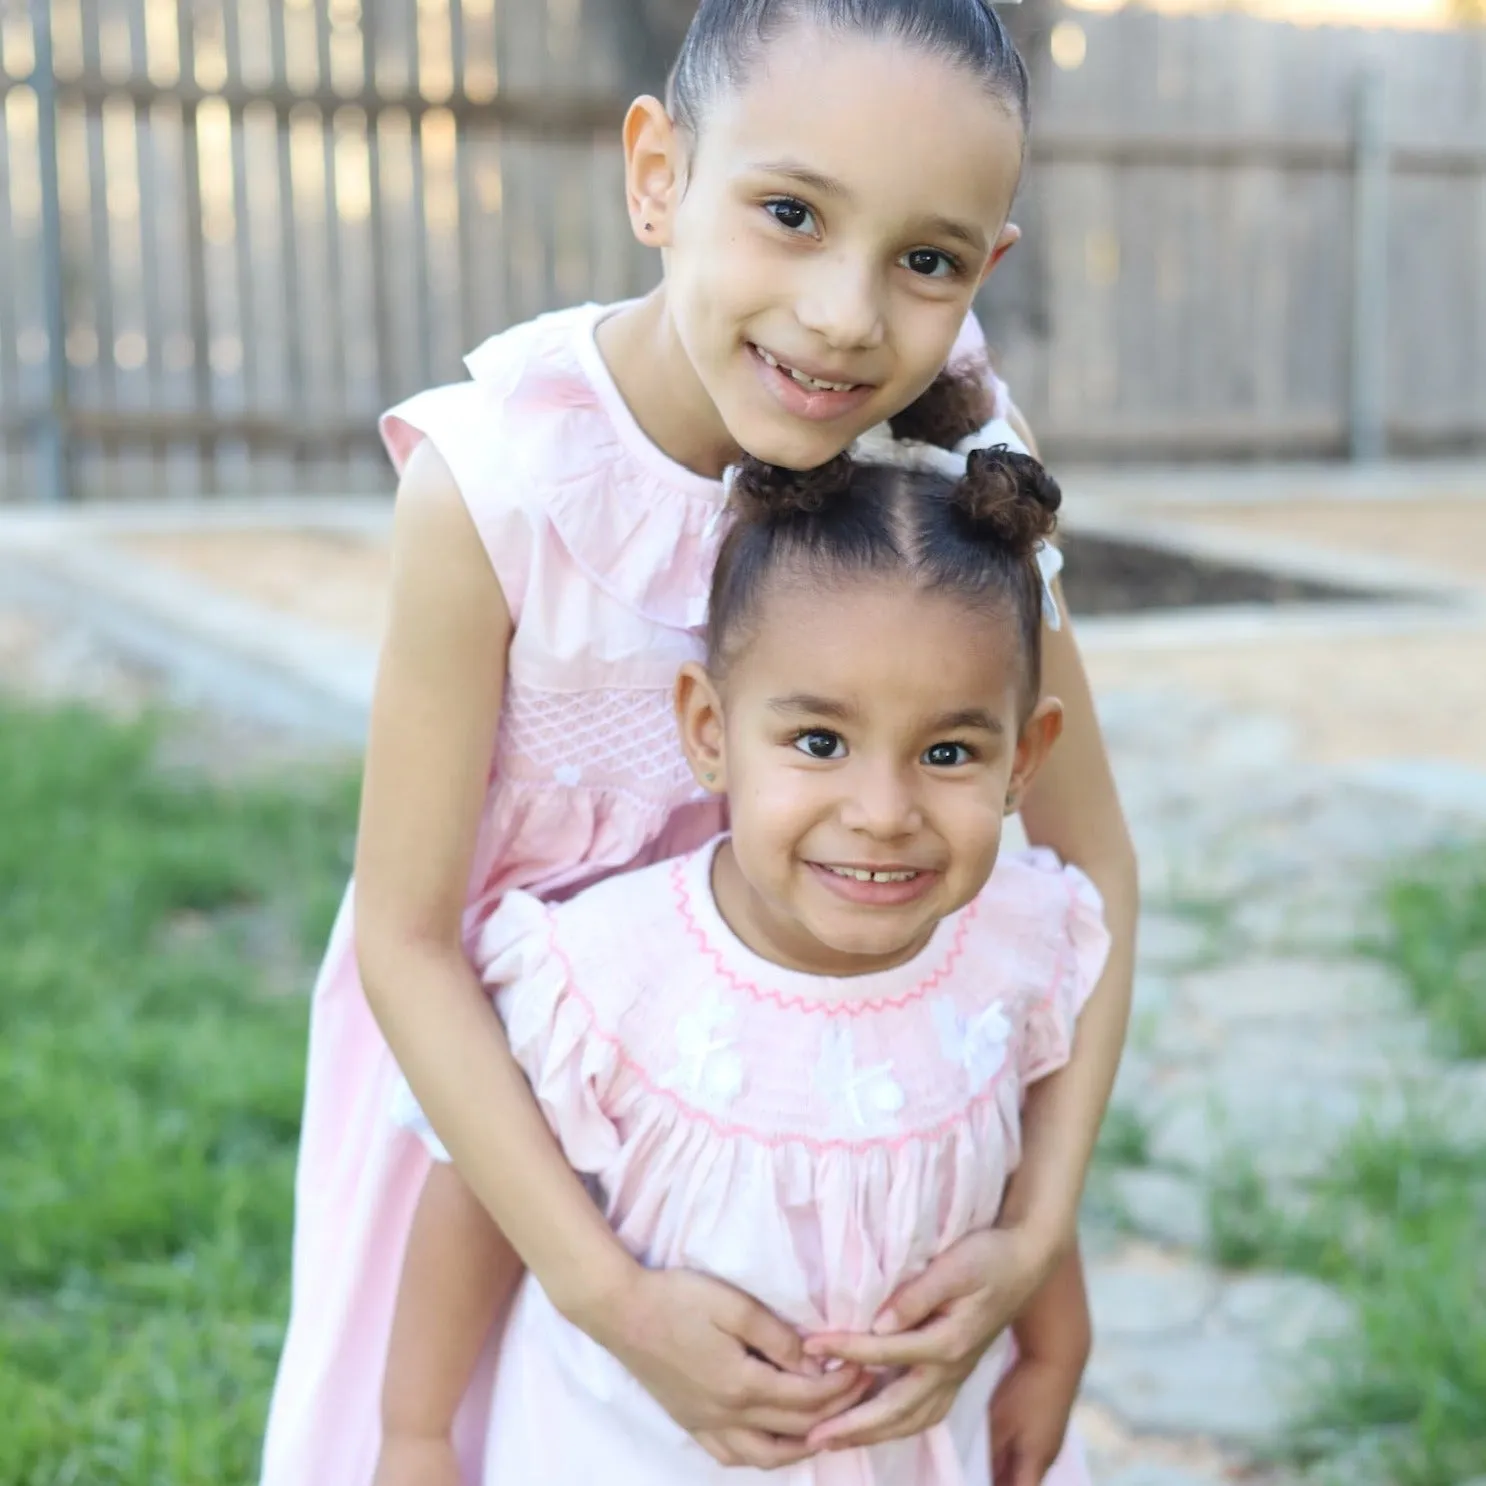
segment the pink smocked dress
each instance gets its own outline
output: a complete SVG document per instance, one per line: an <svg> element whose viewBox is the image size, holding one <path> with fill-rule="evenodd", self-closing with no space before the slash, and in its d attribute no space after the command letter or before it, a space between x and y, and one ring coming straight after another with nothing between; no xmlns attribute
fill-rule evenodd
<svg viewBox="0 0 1486 1486"><path fill-rule="evenodd" d="M515 621L503 709L468 892L465 928L470 945L502 895L517 887L544 899L560 898L603 876L695 847L721 828L720 807L697 792L674 736L671 697L678 666L698 656L723 503L723 485L677 465L654 446L631 416L596 347L595 328L610 308L590 305L546 316L493 337L467 358L470 380L419 394L384 416L382 434L399 472L421 439L431 440L458 483ZM365 1001L355 961L349 887L315 986L296 1193L292 1309L265 1439L262 1486L369 1486L378 1446L379 1396L402 1256L429 1159L420 1141L385 1118L396 1066ZM492 1349L460 1415L458 1437L471 1475L483 1453ZM955 354L976 353L984 344L972 319Z"/></svg>
<svg viewBox="0 0 1486 1486"><path fill-rule="evenodd" d="M496 993L511 1045L573 1167L592 1176L619 1238L646 1264L712 1273L751 1294L803 1331L866 1329L894 1290L967 1232L993 1223L1020 1150L1020 1104L1028 1084L1067 1062L1076 1017L1099 975L1109 945L1096 892L1084 876L1041 852L1004 859L977 900L939 925L926 949L901 968L839 981L785 970L748 951L720 918L709 886L715 845L611 880L562 905L512 893L486 922L475 945L483 977ZM519 1292L496 1375L483 1481L489 1486L730 1486L756 1473L719 1467L612 1358L558 1314L530 1278ZM1007 1360L1005 1341L989 1351L943 1424L914 1439L814 1458L784 1475L790 1486L980 1486L990 1483L989 1400ZM1048 1481L1086 1480L1075 1444Z"/></svg>

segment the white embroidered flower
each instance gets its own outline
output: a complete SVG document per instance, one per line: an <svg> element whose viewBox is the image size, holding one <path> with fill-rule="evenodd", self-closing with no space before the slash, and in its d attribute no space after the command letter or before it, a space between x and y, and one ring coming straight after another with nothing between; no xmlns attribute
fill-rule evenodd
<svg viewBox="0 0 1486 1486"><path fill-rule="evenodd" d="M679 1018L676 1027L676 1042L680 1061L661 1081L662 1086L687 1092L705 1106L714 1108L731 1102L743 1091L744 1075L742 1058L722 1030L735 1019L737 1009L724 1003L715 988L695 1007Z"/></svg>
<svg viewBox="0 0 1486 1486"><path fill-rule="evenodd" d="M825 1031L816 1072L817 1088L828 1103L844 1105L856 1127L866 1130L892 1128L905 1101L904 1093L892 1074L891 1061L862 1068L857 1067L850 1029L834 1022Z"/></svg>
<svg viewBox="0 0 1486 1486"><path fill-rule="evenodd" d="M967 1019L950 998L942 997L933 1002L932 1013L944 1055L949 1062L964 1069L973 1091L978 1092L998 1073L1005 1061L1012 1029L1000 1005L995 1002Z"/></svg>

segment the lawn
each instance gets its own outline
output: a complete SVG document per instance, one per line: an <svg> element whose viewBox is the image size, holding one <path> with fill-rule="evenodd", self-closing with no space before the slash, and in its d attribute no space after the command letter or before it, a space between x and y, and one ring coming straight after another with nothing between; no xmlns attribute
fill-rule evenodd
<svg viewBox="0 0 1486 1486"><path fill-rule="evenodd" d="M115 724L80 710L33 710L0 701L0 1128L0 1486L236 1486L253 1481L264 1410L286 1308L292 1167L300 1105L308 983L347 874L354 818L354 782L345 776L227 786L157 770L153 728Z"/></svg>
<svg viewBox="0 0 1486 1486"><path fill-rule="evenodd" d="M1304 1449L1343 1455L1338 1479L1352 1486L1374 1481L1393 1486L1456 1486L1486 1477L1486 1150L1479 1124L1462 1124L1455 1109L1427 1099L1400 1124L1365 1124L1352 1133L1299 1204L1275 1204L1255 1168L1240 1158L1228 1164L1213 1190L1210 1217L1215 1258L1232 1266L1300 1270L1332 1283L1353 1302L1357 1334L1323 1358L1300 1443ZM1437 1033L1442 1055L1480 1060L1486 1050L1486 853L1486 843L1445 852L1404 868L1387 884L1381 898L1383 932L1369 948L1392 964Z"/></svg>

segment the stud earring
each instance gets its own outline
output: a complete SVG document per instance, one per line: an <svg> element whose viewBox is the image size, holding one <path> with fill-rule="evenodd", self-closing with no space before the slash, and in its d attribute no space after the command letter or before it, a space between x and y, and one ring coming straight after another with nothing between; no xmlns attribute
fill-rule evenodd
<svg viewBox="0 0 1486 1486"><path fill-rule="evenodd" d="M716 778L715 772L707 772L703 774L703 779L705 783L710 784L714 782Z"/></svg>
<svg viewBox="0 0 1486 1486"><path fill-rule="evenodd" d="M653 232L653 226L650 222L643 223L643 229L647 234Z"/></svg>

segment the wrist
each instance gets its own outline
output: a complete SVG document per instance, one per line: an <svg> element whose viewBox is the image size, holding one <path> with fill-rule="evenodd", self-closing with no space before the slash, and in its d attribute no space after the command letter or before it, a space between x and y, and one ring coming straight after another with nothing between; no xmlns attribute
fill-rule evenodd
<svg viewBox="0 0 1486 1486"><path fill-rule="evenodd" d="M381 1431L384 1442L403 1441L427 1444L451 1442L458 1399L453 1406L447 1409L427 1401L416 1403L405 1401L383 1404L381 1421Z"/></svg>
<svg viewBox="0 0 1486 1486"><path fill-rule="evenodd" d="M550 1280L543 1276L540 1281L550 1300L563 1317L607 1350L614 1351L629 1330L632 1305L638 1284L644 1273L643 1267L616 1241L582 1268L582 1273Z"/></svg>

